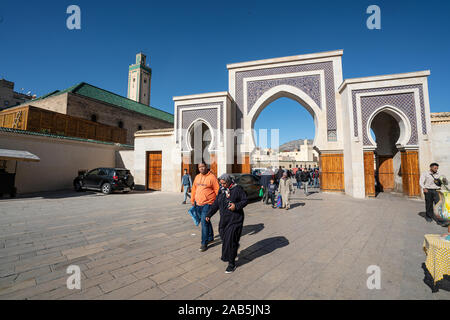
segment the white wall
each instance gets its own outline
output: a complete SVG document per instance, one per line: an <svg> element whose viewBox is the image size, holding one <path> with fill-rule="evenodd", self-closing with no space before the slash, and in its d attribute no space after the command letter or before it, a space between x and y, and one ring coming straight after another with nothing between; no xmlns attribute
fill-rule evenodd
<svg viewBox="0 0 450 320"><path fill-rule="evenodd" d="M147 151L162 151L162 172L161 191L174 192L181 192L181 157L176 149L176 146L173 133L160 135L145 134L145 130L135 135L135 149L134 156L135 172L134 176L135 180L135 184L137 188L144 189L146 185L146 177L147 171L146 169L147 161L146 157Z"/></svg>
<svg viewBox="0 0 450 320"><path fill-rule="evenodd" d="M433 158L431 162L437 162L439 165L439 172L444 175L448 178L450 178L450 121L445 123L432 123L432 130L433 134L432 138L432 142Z"/></svg>
<svg viewBox="0 0 450 320"><path fill-rule="evenodd" d="M134 176L134 158L135 158L134 154L134 150L119 150L117 151L116 152L116 162L115 167L120 168L124 168L129 169L133 176Z"/></svg>
<svg viewBox="0 0 450 320"><path fill-rule="evenodd" d="M5 149L22 150L28 151L36 155L40 158L40 162L18 162L15 184L18 193L27 193L68 189L73 188L73 180L78 174L78 170L87 170L99 167L115 167L115 152L120 149L118 146L53 138L41 136L37 136L13 133L0 132L0 148ZM14 172L15 161L9 160L7 163L7 172Z"/></svg>

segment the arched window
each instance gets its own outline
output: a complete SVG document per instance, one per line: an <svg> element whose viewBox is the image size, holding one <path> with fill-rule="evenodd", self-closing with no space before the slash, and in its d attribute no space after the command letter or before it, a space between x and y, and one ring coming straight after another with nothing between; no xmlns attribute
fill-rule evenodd
<svg viewBox="0 0 450 320"><path fill-rule="evenodd" d="M97 122L97 115L96 114L92 114L91 117L91 121L96 122Z"/></svg>
<svg viewBox="0 0 450 320"><path fill-rule="evenodd" d="M118 123L118 127L121 128L123 128L124 124L123 121L119 121Z"/></svg>

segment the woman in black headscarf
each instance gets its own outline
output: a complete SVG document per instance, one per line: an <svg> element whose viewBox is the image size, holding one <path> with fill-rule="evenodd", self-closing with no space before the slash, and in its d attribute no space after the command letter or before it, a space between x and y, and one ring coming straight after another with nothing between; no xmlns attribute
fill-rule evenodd
<svg viewBox="0 0 450 320"><path fill-rule="evenodd" d="M235 260L243 227L244 217L244 213L243 209L248 203L247 197L242 187L234 183L232 176L225 174L218 178L221 186L221 191L216 198L209 211L206 217L206 221L209 221L212 216L220 209L219 233L222 241L222 260L229 263L225 273L231 273L236 269Z"/></svg>

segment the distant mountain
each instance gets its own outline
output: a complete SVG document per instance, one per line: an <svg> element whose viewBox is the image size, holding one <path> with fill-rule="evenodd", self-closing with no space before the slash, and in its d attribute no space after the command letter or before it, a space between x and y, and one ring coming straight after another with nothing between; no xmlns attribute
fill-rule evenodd
<svg viewBox="0 0 450 320"><path fill-rule="evenodd" d="M300 149L300 145L303 145L304 141L304 139L297 139L299 140L295 140L287 142L283 144L279 147L279 151L292 151L295 149ZM308 139L308 144L311 145L313 141L312 139Z"/></svg>

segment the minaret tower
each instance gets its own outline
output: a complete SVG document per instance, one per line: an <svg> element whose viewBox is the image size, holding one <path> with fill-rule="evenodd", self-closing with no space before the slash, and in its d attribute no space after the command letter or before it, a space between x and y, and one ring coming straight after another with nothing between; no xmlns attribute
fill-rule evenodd
<svg viewBox="0 0 450 320"><path fill-rule="evenodd" d="M128 86L127 97L138 102L146 105L150 105L150 98L151 68L146 65L146 56L142 53L138 53L136 56L136 63L129 66L128 82Z"/></svg>

